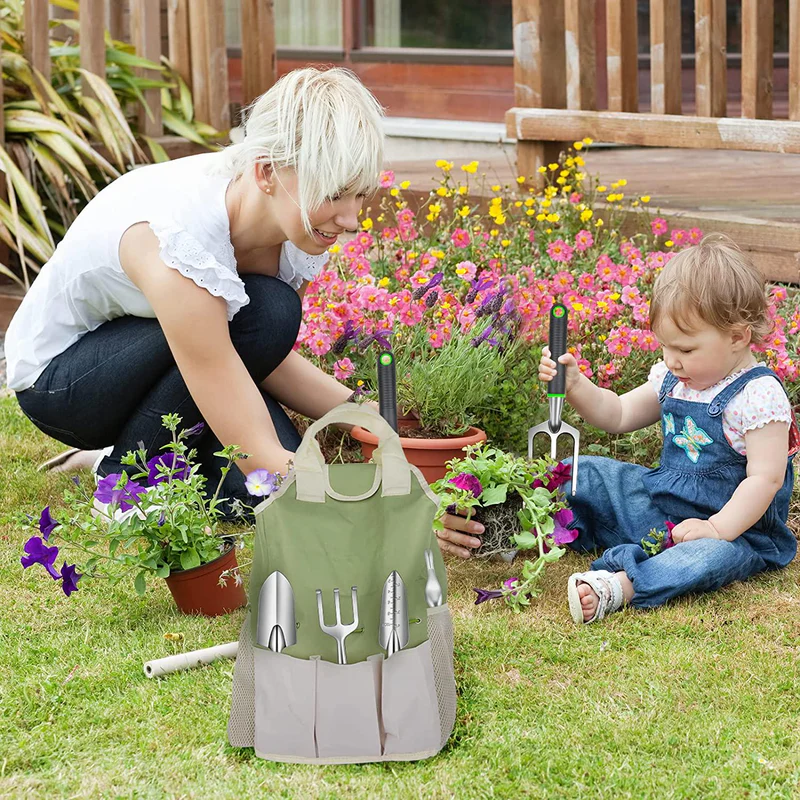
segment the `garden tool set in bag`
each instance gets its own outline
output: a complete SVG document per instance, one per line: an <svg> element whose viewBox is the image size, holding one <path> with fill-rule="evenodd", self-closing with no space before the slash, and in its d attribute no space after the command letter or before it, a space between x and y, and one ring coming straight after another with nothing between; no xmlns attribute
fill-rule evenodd
<svg viewBox="0 0 800 800"><path fill-rule="evenodd" d="M276 761L308 763L350 763L428 758L438 752L449 738L455 719L452 624L446 601L447 578L432 524L439 502L417 468L407 463L397 432L372 408L345 402L309 427L295 456L294 468L278 490L256 508L256 530L248 612L240 634L228 731L230 743L236 747L254 747L257 756ZM315 437L326 426L337 423L360 425L380 437L373 463L327 465Z"/></svg>
<svg viewBox="0 0 800 800"><path fill-rule="evenodd" d="M573 452L571 494L575 496L577 487L580 432L562 420L562 415L566 392L566 366L557 360L567 352L568 310L563 304L557 303L551 308L549 326L549 342L550 358L556 362L556 376L550 381L548 389L549 420L529 429L528 434L528 457L533 458L533 449L534 437L541 432L550 436L550 458L557 459L557 438L564 433L573 439Z"/></svg>

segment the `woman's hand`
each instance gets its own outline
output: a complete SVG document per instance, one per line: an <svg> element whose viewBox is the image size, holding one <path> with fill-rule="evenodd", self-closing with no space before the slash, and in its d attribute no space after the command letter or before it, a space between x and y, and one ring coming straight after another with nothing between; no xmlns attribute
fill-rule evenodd
<svg viewBox="0 0 800 800"><path fill-rule="evenodd" d="M445 514L442 519L445 529L437 532L438 542L440 549L443 553L450 553L466 560L472 556L470 549L475 549L481 546L481 540L470 534L481 534L485 531L483 525L473 520L468 522L464 516Z"/></svg>
<svg viewBox="0 0 800 800"><path fill-rule="evenodd" d="M576 386L581 374L574 356L570 353L565 353L559 359L559 363L566 365L566 393L568 394ZM556 375L556 362L550 358L550 354L549 347L545 346L542 352L542 356L540 360L538 377L541 382L550 382Z"/></svg>

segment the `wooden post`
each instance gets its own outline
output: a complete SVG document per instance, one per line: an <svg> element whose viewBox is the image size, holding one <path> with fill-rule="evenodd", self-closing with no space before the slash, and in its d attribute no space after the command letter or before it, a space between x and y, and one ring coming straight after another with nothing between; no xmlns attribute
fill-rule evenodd
<svg viewBox="0 0 800 800"><path fill-rule="evenodd" d="M208 33L207 38L208 49L207 58L209 67L208 71L209 123L218 130L228 130L230 126L230 110L226 44L225 39L225 0L206 0L207 4Z"/></svg>
<svg viewBox="0 0 800 800"><path fill-rule="evenodd" d="M768 119L772 118L773 83L773 72L774 0L743 0L742 5L742 116L748 118L757 118Z"/></svg>
<svg viewBox="0 0 800 800"><path fill-rule="evenodd" d="M793 120L800 120L800 0L790 0L789 17L790 42L789 47L789 118Z"/></svg>
<svg viewBox="0 0 800 800"><path fill-rule="evenodd" d="M565 0L565 35L567 90L567 107L571 109L596 110L596 91L595 0Z"/></svg>
<svg viewBox="0 0 800 800"><path fill-rule="evenodd" d="M608 97L608 107L610 111L627 112L638 112L638 58L637 11L636 0L606 0L607 51Z"/></svg>
<svg viewBox="0 0 800 800"><path fill-rule="evenodd" d="M138 54L156 63L160 61L161 54L160 31L160 0L131 0L130 13L131 37ZM152 119L148 116L143 106L139 113L139 131L145 135L153 137L161 136L163 132L162 123L160 89L147 89L143 94L152 114Z"/></svg>
<svg viewBox="0 0 800 800"><path fill-rule="evenodd" d="M208 49L207 36L208 29L207 0L189 0L189 22L192 78L191 82L196 120L209 122L210 116L208 61L207 56Z"/></svg>
<svg viewBox="0 0 800 800"><path fill-rule="evenodd" d="M275 35L274 0L242 0L242 87L243 105L248 105L274 84L277 78Z"/></svg>
<svg viewBox="0 0 800 800"><path fill-rule="evenodd" d="M360 4L359 0L341 0L342 6L342 45L344 53L344 60L347 65L351 64L351 55L352 51L361 47L360 34Z"/></svg>
<svg viewBox="0 0 800 800"><path fill-rule="evenodd" d="M82 68L105 79L105 43L104 39L105 19L104 0L81 0L79 8L80 38L80 60ZM91 89L85 81L83 92L88 95Z"/></svg>
<svg viewBox="0 0 800 800"><path fill-rule="evenodd" d="M107 27L112 38L116 40L124 40L124 0L106 0L107 6Z"/></svg>
<svg viewBox="0 0 800 800"><path fill-rule="evenodd" d="M566 68L563 3L552 3L547 0L513 0L513 25L515 105L539 108L564 108L566 104ZM557 161L562 148L559 143L539 141L517 141L517 165L519 174L536 184L541 184L541 177L538 173L538 167Z"/></svg>
<svg viewBox="0 0 800 800"><path fill-rule="evenodd" d="M680 0L650 0L651 67L651 112L659 114L681 114L681 33Z"/></svg>
<svg viewBox="0 0 800 800"><path fill-rule="evenodd" d="M178 73L191 89L192 86L191 57L189 26L189 5L188 0L168 0L168 26L169 58Z"/></svg>
<svg viewBox="0 0 800 800"><path fill-rule="evenodd" d="M25 44L24 51L26 57L33 66L42 73L46 81L50 82L51 70L49 50L49 25L48 0L26 0L24 7L25 33Z"/></svg>
<svg viewBox="0 0 800 800"><path fill-rule="evenodd" d="M727 21L726 16L726 0L696 0L695 9L696 88L696 112L698 116L713 117L725 117L727 109L726 40Z"/></svg>

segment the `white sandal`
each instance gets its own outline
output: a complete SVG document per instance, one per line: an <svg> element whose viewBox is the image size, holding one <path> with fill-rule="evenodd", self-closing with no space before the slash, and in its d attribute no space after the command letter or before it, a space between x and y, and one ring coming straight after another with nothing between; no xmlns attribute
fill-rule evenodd
<svg viewBox="0 0 800 800"><path fill-rule="evenodd" d="M65 451L64 451L40 464L37 468L37 472L49 471L65 462L74 455L81 451L79 448L71 448Z"/></svg>
<svg viewBox="0 0 800 800"><path fill-rule="evenodd" d="M568 580L568 596L570 612L574 621L579 624L595 622L620 609L623 605L624 597L621 583L614 573L604 570L598 570L581 573L573 573ZM598 598L598 604L594 614L590 619L584 621L584 615L578 588L578 583L585 583L595 592Z"/></svg>

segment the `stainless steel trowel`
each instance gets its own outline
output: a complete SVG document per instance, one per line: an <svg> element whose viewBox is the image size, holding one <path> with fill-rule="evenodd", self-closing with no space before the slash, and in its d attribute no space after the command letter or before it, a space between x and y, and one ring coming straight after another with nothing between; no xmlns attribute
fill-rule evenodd
<svg viewBox="0 0 800 800"><path fill-rule="evenodd" d="M260 589L257 628L257 643L279 654L283 649L296 643L296 632L294 596L290 581L279 571L273 571L266 580Z"/></svg>
<svg viewBox="0 0 800 800"><path fill-rule="evenodd" d="M392 571L385 581L382 593L379 635L379 644L386 652L387 658L408 645L409 635L408 604L405 584L398 572Z"/></svg>

